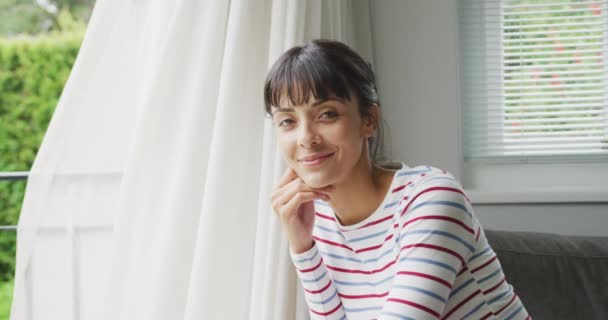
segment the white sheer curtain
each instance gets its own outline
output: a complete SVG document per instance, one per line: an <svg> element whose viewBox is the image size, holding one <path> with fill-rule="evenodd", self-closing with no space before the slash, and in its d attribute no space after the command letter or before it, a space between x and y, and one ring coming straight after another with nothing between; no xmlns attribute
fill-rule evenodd
<svg viewBox="0 0 608 320"><path fill-rule="evenodd" d="M263 80L271 63L288 48L314 38L332 38L348 42L369 57L369 47L359 47L354 39L369 41L367 14L354 15L353 11L365 12L368 1L184 0L178 1L98 0L83 45L33 166L18 227L17 267L11 320L144 319L149 320L188 319L306 319L309 315L289 259L286 241L270 206L270 191L285 168L275 144L271 121L264 119L262 95Z"/></svg>

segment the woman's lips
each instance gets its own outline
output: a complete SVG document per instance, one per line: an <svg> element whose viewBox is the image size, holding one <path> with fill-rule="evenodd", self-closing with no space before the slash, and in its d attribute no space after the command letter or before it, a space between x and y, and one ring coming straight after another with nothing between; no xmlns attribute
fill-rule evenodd
<svg viewBox="0 0 608 320"><path fill-rule="evenodd" d="M335 154L333 153L330 154L326 156L309 161L306 161L302 160L301 163L306 166L317 166L321 164L326 160L333 156Z"/></svg>

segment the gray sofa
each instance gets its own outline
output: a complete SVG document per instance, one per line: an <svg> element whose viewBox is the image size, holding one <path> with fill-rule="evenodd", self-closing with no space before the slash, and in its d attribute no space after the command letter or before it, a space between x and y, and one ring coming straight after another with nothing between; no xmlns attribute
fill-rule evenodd
<svg viewBox="0 0 608 320"><path fill-rule="evenodd" d="M508 280L513 286L515 291L524 303L533 320L608 320L608 237L580 237L541 233L486 230L487 238L497 254Z"/></svg>

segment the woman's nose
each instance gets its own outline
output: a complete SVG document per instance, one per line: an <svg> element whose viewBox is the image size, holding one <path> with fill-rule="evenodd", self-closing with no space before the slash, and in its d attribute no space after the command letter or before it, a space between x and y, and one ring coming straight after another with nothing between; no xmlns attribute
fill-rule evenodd
<svg viewBox="0 0 608 320"><path fill-rule="evenodd" d="M320 137L316 129L313 124L302 123L299 129L298 136L298 141L300 146L305 147L309 147L314 146L320 143Z"/></svg>

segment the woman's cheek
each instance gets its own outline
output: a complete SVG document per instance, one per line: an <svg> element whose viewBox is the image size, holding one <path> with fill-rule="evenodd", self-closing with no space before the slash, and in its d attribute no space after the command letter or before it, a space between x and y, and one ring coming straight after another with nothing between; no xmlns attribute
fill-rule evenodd
<svg viewBox="0 0 608 320"><path fill-rule="evenodd" d="M278 143L281 154L285 160L289 163L291 163L296 160L294 159L295 155L295 146L293 142L291 141L289 136L285 134L280 134L278 138Z"/></svg>

